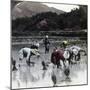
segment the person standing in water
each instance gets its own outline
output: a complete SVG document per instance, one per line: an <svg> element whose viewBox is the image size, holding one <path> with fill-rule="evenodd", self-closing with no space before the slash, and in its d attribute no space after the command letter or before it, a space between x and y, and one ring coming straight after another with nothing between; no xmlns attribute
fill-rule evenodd
<svg viewBox="0 0 90 90"><path fill-rule="evenodd" d="M50 52L49 51L50 42L48 38L48 35L46 35L44 40L45 50L45 54Z"/></svg>

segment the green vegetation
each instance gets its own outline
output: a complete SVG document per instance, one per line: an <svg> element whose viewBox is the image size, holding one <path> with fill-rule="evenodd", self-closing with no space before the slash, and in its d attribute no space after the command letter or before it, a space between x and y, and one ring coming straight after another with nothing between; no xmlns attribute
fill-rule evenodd
<svg viewBox="0 0 90 90"><path fill-rule="evenodd" d="M58 15L55 13L50 12L40 13L34 16L30 17L18 18L14 20L12 20L12 35L15 36L22 36L26 35L24 36L35 35L42 35L49 32L49 35L53 35L55 36L56 35L67 36L71 35L69 36L87 36L87 31L85 31L85 32L81 30L86 29L87 29L87 6L80 6L80 8L79 9L75 9L68 13L65 13ZM67 33L68 31L73 31L68 33ZM62 33L60 32L61 30L62 32ZM42 32L43 30L43 34ZM52 32L53 31L55 32ZM58 33L59 32L61 33Z"/></svg>

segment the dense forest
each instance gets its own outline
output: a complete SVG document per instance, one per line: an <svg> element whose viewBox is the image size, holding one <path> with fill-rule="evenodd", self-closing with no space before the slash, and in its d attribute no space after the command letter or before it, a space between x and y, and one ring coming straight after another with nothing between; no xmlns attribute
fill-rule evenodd
<svg viewBox="0 0 90 90"><path fill-rule="evenodd" d="M60 31L64 32L65 30L65 32L69 31L78 32L76 31L80 32L78 33L79 36L79 33L81 34L81 30L87 30L87 6L81 6L79 7L81 8L77 9L78 8L71 10L71 12L66 13L68 12L66 12L62 14L58 15L56 13L50 12L46 12L37 14L31 17L28 17L18 18L14 20L12 20L12 35L15 36L28 35L32 35L37 34L35 35L41 34L39 33L43 31L44 34L44 30L46 32L50 31L48 32L56 31L53 33L55 34L50 33L50 35L57 35L59 35L55 33L56 32L61 32ZM86 33L83 32L82 35L85 35L86 37ZM70 35L73 35L71 32ZM64 35L63 33L62 35ZM59 34L60 35L60 33Z"/></svg>

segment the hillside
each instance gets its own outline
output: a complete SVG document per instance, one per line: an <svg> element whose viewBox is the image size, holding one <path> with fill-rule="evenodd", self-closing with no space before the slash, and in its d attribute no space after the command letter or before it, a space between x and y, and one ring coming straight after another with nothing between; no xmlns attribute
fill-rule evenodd
<svg viewBox="0 0 90 90"><path fill-rule="evenodd" d="M55 9L56 8L50 7L50 8L45 5L44 5L40 3L33 3L33 4L25 2L21 2L17 4L13 7L13 11L12 13L14 12L15 13L13 17L15 18L13 19L12 20L12 35L15 36L22 36L39 35L43 35L47 34L57 36L72 36L70 35L75 36L87 36L87 30L86 32L87 28L87 6L82 6L84 5L78 6L81 7L77 9L77 8L73 10L70 11L72 12L64 12L64 14L62 10L62 14L58 14L60 13L59 10ZM85 30L85 32L84 32L81 30ZM34 6L35 4L35 8ZM62 30L62 34L61 32ZM17 12L19 13L16 13ZM56 13L57 12L59 13ZM70 31L72 32L69 32Z"/></svg>
<svg viewBox="0 0 90 90"><path fill-rule="evenodd" d="M19 3L15 2L12 2L12 6L13 4L11 15L12 13L12 19L14 19L24 17L32 17L30 16L35 15L39 13L46 12L53 12L59 14L65 13L64 12L64 11L56 9L57 8L49 7L41 3L31 2L26 1L24 2L17 2Z"/></svg>

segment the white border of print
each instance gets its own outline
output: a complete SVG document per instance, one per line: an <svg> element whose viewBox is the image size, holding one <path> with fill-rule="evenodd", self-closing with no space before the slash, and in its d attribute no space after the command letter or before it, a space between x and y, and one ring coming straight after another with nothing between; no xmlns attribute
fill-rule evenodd
<svg viewBox="0 0 90 90"><path fill-rule="evenodd" d="M0 90L8 90L10 86L10 0L0 0ZM40 89L47 90L56 90L54 89L60 90L58 89L67 90L73 90L71 89L78 90L89 90L90 87L89 82L90 78L88 77L88 81L88 85L82 86L75 86L65 87L49 88L42 88ZM55 2L64 3L77 4L81 4L86 5L84 4L88 5L89 4L89 0L43 0L43 2ZM90 33L89 28L89 24L88 26L88 56L89 56L90 51L89 53L90 47L89 49L90 43L90 39L89 41L90 36L89 35ZM88 64L88 76L89 76L90 76L90 72L89 70L90 66ZM42 2L42 0L29 0L32 1L37 1ZM88 62L89 64L90 62L90 57L88 57ZM90 12L88 12L88 17L89 15L90 17ZM89 17L88 18L88 20L90 20ZM37 90L39 90L38 88ZM89 9L89 6L88 7Z"/></svg>

